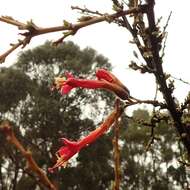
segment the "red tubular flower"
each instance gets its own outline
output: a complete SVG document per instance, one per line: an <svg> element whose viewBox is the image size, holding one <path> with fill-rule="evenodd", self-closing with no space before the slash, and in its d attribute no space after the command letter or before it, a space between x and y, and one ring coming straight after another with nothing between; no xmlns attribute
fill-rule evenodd
<svg viewBox="0 0 190 190"><path fill-rule="evenodd" d="M61 166L66 167L67 161L73 156L80 151L80 147L78 142L73 141L69 141L69 140L65 138L61 138L61 140L64 145L65 146L63 146L56 152L57 162L53 167L49 168L48 169L49 172L53 173L54 169L55 169Z"/></svg>
<svg viewBox="0 0 190 190"><path fill-rule="evenodd" d="M128 100L130 96L129 94L129 90L111 73L104 69L99 69L96 73L98 80L79 79L73 77L71 74L67 73L66 74L67 79L66 80L63 78L57 78L55 79L55 83L57 87L58 90L59 88L62 95L69 93L72 89L77 87L93 89L97 89L99 88L108 90L113 92L119 97L124 100Z"/></svg>
<svg viewBox="0 0 190 190"><path fill-rule="evenodd" d="M83 148L87 146L93 142L102 135L111 127L115 120L116 119L120 116L121 112L121 110L115 109L107 118L102 125L93 131L88 135L82 139L76 142L74 141L70 141L64 138L61 139L64 144L56 153L57 159L57 163L52 167L48 169L50 171L48 172L53 172L54 170L55 169L61 166L65 167L68 160L77 153Z"/></svg>
<svg viewBox="0 0 190 190"><path fill-rule="evenodd" d="M129 91L126 86L124 86L118 78L114 75L108 71L104 69L99 69L98 71L97 69L96 75L99 80L105 80L111 83L117 84L117 85L126 90L126 91L129 95Z"/></svg>
<svg viewBox="0 0 190 190"><path fill-rule="evenodd" d="M126 86L122 84L120 80L114 75L108 71L104 69L99 69L98 71L97 69L96 75L98 79L99 80L104 81L104 80L112 84L110 84L110 89L108 90L111 90L122 99L124 100L128 100L130 97L130 93Z"/></svg>

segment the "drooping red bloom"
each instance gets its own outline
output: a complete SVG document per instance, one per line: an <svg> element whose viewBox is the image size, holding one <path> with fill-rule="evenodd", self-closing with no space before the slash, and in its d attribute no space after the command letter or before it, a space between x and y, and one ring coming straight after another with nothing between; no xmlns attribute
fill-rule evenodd
<svg viewBox="0 0 190 190"><path fill-rule="evenodd" d="M72 89L77 87L93 89L105 89L113 92L119 97L124 100L128 100L130 96L129 94L129 90L121 83L117 77L108 71L104 69L100 69L96 71L97 80L81 79L74 78L70 73L66 73L66 79L62 78L57 78L55 79L55 83L57 87L57 89L59 89L62 95L69 93Z"/></svg>
<svg viewBox="0 0 190 190"><path fill-rule="evenodd" d="M102 125L93 131L88 135L82 139L78 141L69 141L69 140L65 138L61 138L63 144L64 144L56 153L57 159L57 163L52 167L48 169L50 171L48 172L53 172L55 168L61 167L59 166L65 167L68 160L77 153L83 148L87 146L93 142L102 135L111 127L115 120L116 119L120 116L121 112L121 110L119 110L115 109L107 118L102 124Z"/></svg>
<svg viewBox="0 0 190 190"><path fill-rule="evenodd" d="M53 167L49 168L48 169L49 172L53 173L54 169L55 169L61 166L64 167L66 167L67 161L73 156L80 151L80 147L78 142L73 141L69 141L69 140L65 138L61 138L61 140L64 145L65 146L63 146L56 152L57 162Z"/></svg>

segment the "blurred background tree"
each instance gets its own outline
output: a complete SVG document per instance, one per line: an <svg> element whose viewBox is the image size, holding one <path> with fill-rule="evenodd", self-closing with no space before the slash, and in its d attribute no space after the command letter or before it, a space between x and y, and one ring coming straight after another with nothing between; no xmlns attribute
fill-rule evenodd
<svg viewBox="0 0 190 190"><path fill-rule="evenodd" d="M62 97L57 93L51 93L50 87L54 77L62 75L66 70L71 72L80 77L92 77L98 67L103 67L111 69L109 62L104 56L97 54L95 50L88 48L81 50L78 46L71 42L65 42L57 48L52 47L48 41L43 45L23 52L19 55L18 62L13 66L9 68L2 68L0 76L1 103L0 108L0 114L1 120L8 119L14 123L14 129L16 134L19 139L27 148L31 150L39 166L47 172L47 168L55 163L55 159L54 154L60 146L59 138L66 137L72 140L78 139L83 135L96 128L106 113L106 109L113 104L113 96L103 91L89 91L77 89L66 97ZM148 151L144 151L150 137L150 127L142 125L140 121L149 122L153 114L146 110L140 109L134 111L131 118L127 116L123 116L120 126L121 130L121 139L120 143L121 151L121 164L122 174L121 189L156 189L175 189L187 187L190 176L185 169L185 167L179 164L177 160L180 155L181 146L176 139L174 129L168 122L163 121L155 127L155 133L161 139L153 144ZM54 174L47 174L56 185L60 189L68 190L73 189L90 189L94 190L111 189L114 176L112 157L112 145L111 140L113 136L112 131L82 151L81 151L68 167ZM35 176L26 169L25 162L19 152L13 147L6 142L4 137L1 133L0 148L1 159L0 160L0 186L2 190L45 189L39 185ZM188 113L184 119L188 120ZM99 104L103 105L99 109ZM93 104L89 104L92 100Z"/></svg>
<svg viewBox="0 0 190 190"><path fill-rule="evenodd" d="M175 129L170 122L170 120L161 121L160 123L156 124L154 131L155 135L158 140L153 143L147 151L146 150L147 145L150 139L151 130L151 126L144 126L143 123L145 122L149 123L153 115L153 113L145 109L138 109L133 112L133 118L124 117L122 121L121 127L122 133L121 139L123 140L121 159L122 157L122 189L130 189L134 190L139 189L155 189L163 190L184 189L189 186L190 173L188 173L185 167L178 162L182 152L184 151L179 143L178 138L175 133ZM163 116L169 116L168 113L162 113Z"/></svg>
<svg viewBox="0 0 190 190"><path fill-rule="evenodd" d="M64 43L57 48L53 47L48 42L43 45L30 50L25 51L20 54L18 61L13 67L1 69L0 79L1 99L0 111L1 120L8 119L14 123L14 129L19 139L27 148L31 150L39 166L47 172L47 168L53 165L56 159L54 155L60 146L59 138L66 137L72 140L76 140L95 128L101 120L107 107L112 103L113 96L101 91L83 91L79 89L64 98L58 93L52 93L50 89L55 76L63 75L65 71L71 72L79 77L84 77L93 75L98 67L111 68L110 64L106 58L90 48L86 48L82 50L76 45L71 42ZM75 167L77 161L73 161L69 167L54 174L48 174L60 189L90 189L103 189L109 186L113 177L113 168L109 163L111 159L111 151L112 147L109 137L104 137L93 145L88 147L87 150L82 151L77 159L79 164ZM25 162L16 150L6 142L1 133L1 163L0 174L1 188L6 190L11 189L37 189L37 184L35 177L25 169ZM95 109L100 102L104 105L101 110ZM90 107L89 101L94 102ZM97 120L92 119L96 115ZM87 111L90 116L88 119L87 115Z"/></svg>

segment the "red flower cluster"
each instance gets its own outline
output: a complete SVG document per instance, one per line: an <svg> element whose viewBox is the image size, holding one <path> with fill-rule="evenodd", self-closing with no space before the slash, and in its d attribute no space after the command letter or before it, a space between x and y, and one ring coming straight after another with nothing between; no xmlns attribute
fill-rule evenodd
<svg viewBox="0 0 190 190"><path fill-rule="evenodd" d="M73 75L69 73L65 73L67 79L63 78L56 78L55 81L56 88L59 90L62 95L69 93L72 89L78 87L92 89L99 89L99 88L108 90L113 92L119 97L123 100L130 100L129 90L121 83L117 77L116 77L111 73L104 69L99 69L96 73L97 80L82 79L78 79L73 76ZM52 172L57 168L61 166L65 167L68 160L81 150L83 148L90 144L102 135L111 127L115 120L117 118L120 116L121 112L117 107L107 118L100 127L99 127L90 133L89 135L78 141L71 141L65 138L60 139L64 145L56 152L57 160L56 164L53 167L49 168L49 171Z"/></svg>

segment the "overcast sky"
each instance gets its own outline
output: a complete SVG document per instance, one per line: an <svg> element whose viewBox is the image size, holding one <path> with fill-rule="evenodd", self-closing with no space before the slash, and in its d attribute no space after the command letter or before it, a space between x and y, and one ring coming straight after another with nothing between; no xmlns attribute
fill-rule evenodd
<svg viewBox="0 0 190 190"><path fill-rule="evenodd" d="M100 53L107 57L114 67L114 72L127 86L130 89L132 96L142 99L153 99L155 91L154 78L148 74L144 75L141 75L137 72L128 69L128 65L133 58L134 45L128 43L132 38L126 30L113 24L101 23L80 30L74 37L70 37L66 40L71 40L78 44L82 48L89 46L95 49ZM174 76L190 82L189 67L189 60L190 26L188 18L190 18L190 13L189 9L190 5L190 0L174 1L156 0L156 14L157 18L163 15L163 19L162 23L164 24L171 10L173 13L168 28L169 35L168 36L164 66L164 69L169 72ZM103 12L112 12L112 5L110 0L98 0L94 1L84 0L58 0L54 1L48 0L35 0L31 1L21 0L1 0L0 14L11 16L16 19L24 22L31 19L38 25L42 27L60 25L62 24L64 19L72 22L76 21L77 17L76 11L71 10L71 5L77 5L81 6L85 5L90 9L95 10L99 10ZM18 32L17 28L0 22L0 39L1 43L0 48L0 53L2 53L8 48L10 43L16 42ZM46 39L55 40L61 37L61 33L54 34L35 37L27 47L28 49L44 43ZM176 87L175 94L181 102L185 97L189 90L190 86L177 81L176 82L177 89ZM5 65L14 62L20 49L7 58Z"/></svg>

